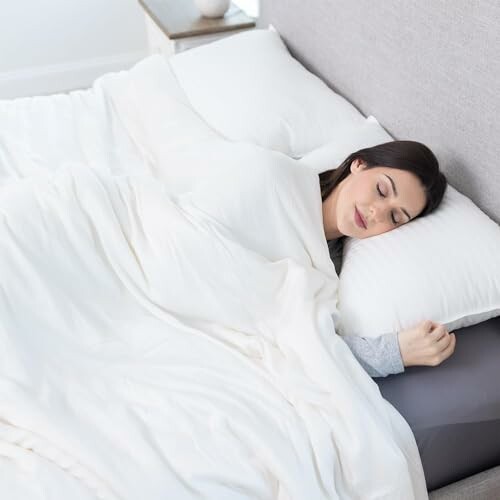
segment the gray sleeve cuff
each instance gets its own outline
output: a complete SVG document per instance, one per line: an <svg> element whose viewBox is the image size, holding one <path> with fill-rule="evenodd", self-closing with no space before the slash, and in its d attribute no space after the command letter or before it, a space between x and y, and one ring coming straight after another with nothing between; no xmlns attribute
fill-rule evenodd
<svg viewBox="0 0 500 500"><path fill-rule="evenodd" d="M384 377L388 375L404 372L404 367L399 347L398 337L398 333L390 333L375 338L352 336L342 336L342 338L347 344L358 361L371 377Z"/></svg>
<svg viewBox="0 0 500 500"><path fill-rule="evenodd" d="M381 336L386 339L387 345L388 359L391 360L390 370L389 374L395 374L404 372L404 366L400 350L398 338L398 333L391 333Z"/></svg>

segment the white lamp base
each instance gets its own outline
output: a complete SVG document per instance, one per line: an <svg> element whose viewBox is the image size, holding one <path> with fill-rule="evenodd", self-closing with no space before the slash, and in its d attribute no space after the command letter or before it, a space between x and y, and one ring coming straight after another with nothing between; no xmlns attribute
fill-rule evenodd
<svg viewBox="0 0 500 500"><path fill-rule="evenodd" d="M195 4L200 12L204 17L213 18L218 18L223 17L225 13L228 9L230 5L230 0L195 0Z"/></svg>

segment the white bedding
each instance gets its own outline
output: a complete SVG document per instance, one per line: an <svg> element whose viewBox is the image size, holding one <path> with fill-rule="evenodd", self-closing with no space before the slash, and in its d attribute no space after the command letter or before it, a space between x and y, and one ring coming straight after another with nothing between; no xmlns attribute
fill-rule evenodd
<svg viewBox="0 0 500 500"><path fill-rule="evenodd" d="M67 94L0 101L0 185L15 179L44 175L72 163L98 166L114 174L129 173L148 173L164 179L172 190L183 190L195 176L190 170L191 163L188 157L206 142L221 138L198 114L190 105L169 64L160 56L152 56L145 59L128 71L107 74L97 80L91 89Z"/></svg>
<svg viewBox="0 0 500 500"><path fill-rule="evenodd" d="M288 157L253 146L223 141L191 109L162 59L155 56L125 74L109 76L79 98L82 105L61 129L61 151L48 138L36 140L14 124L20 115L35 126L39 109L30 101L3 103L3 126L2 187L0 198L0 317L0 491L20 499L241 499L427 499L419 455L410 427L382 395L335 332L337 279L322 230L320 190L317 175ZM56 124L58 102L70 103L74 96L46 98L42 106L53 106ZM77 131L69 127L81 115L96 124Z"/></svg>

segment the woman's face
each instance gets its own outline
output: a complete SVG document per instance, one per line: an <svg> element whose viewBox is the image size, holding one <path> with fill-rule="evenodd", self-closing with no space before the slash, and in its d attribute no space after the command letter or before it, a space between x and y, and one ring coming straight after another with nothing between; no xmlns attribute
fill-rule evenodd
<svg viewBox="0 0 500 500"><path fill-rule="evenodd" d="M424 209L426 201L424 189L419 180L412 172L380 166L369 168L360 160L354 160L351 165L351 172L333 191L323 203L323 216L326 238L331 239L344 235L361 239L377 235L397 228L413 219ZM362 224L359 219L357 213L362 217Z"/></svg>

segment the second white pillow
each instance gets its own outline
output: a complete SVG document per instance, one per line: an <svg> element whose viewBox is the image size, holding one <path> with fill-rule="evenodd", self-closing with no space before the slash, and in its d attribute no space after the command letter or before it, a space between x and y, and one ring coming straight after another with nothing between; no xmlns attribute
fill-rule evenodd
<svg viewBox="0 0 500 500"><path fill-rule="evenodd" d="M370 116L360 124L347 125L339 132L333 140L303 156L299 161L309 167L314 169L319 173L338 167L350 154L364 148L370 147L393 140L373 116Z"/></svg>
<svg viewBox="0 0 500 500"><path fill-rule="evenodd" d="M193 107L207 123L226 138L235 141L245 141L298 158L335 138L344 128L363 123L365 118L352 104L331 89L290 55L284 43L275 31L258 29L234 35L175 55L169 61L178 80Z"/></svg>

